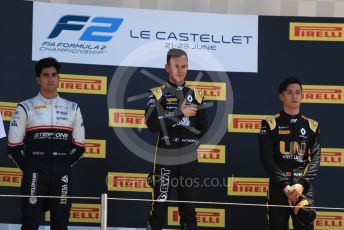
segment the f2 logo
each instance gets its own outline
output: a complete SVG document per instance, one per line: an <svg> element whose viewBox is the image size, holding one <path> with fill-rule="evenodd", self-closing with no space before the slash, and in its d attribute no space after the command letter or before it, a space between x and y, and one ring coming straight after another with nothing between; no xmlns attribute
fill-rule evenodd
<svg viewBox="0 0 344 230"><path fill-rule="evenodd" d="M123 18L117 18L99 17L95 17L90 21L94 23L109 24L109 26L89 26L81 36L79 40L83 41L106 42L112 39L112 36L108 35L97 35L94 33L113 33L117 31L123 21ZM61 17L48 37L49 39L58 37L62 31L66 30L77 31L81 30L85 25L85 24L90 18L90 16L66 15ZM73 24L68 22L79 22L79 24Z"/></svg>

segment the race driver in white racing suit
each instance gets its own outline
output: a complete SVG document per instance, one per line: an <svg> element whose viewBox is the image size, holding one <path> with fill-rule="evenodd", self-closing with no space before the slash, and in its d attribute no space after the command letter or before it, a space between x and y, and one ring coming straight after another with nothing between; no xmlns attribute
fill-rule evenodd
<svg viewBox="0 0 344 230"><path fill-rule="evenodd" d="M71 204L71 200L64 197L71 195L71 166L75 164L81 157L84 151L84 144L85 134L82 117L79 106L75 103L61 98L57 93L60 65L55 58L44 58L37 62L36 67L36 80L40 88L39 94L35 97L19 103L11 121L8 137L8 152L9 156L23 172L23 177L21 187L21 191L22 195L34 195L62 196L55 199L31 197L22 199L22 230L29 230L38 229L41 219L42 211L50 210L51 230L63 230L67 229Z"/></svg>

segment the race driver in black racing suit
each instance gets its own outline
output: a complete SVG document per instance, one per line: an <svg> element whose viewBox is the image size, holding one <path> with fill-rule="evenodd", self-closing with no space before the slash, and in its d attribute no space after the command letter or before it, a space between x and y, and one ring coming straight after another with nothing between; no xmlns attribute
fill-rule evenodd
<svg viewBox="0 0 344 230"><path fill-rule="evenodd" d="M42 213L48 209L50 210L51 230L66 230L68 223L71 204L71 200L63 197L70 196L72 180L71 175L71 166L77 162L84 152L84 144L85 134L82 117L80 109L76 103L68 101L60 97L57 92L60 64L53 58L45 58L36 63L36 80L40 87L40 92L36 97L19 103L11 121L8 137L8 152L9 156L23 172L23 177L21 187L21 194L26 195L62 196L54 199L31 197L22 199L22 230L37 230L40 224Z"/></svg>
<svg viewBox="0 0 344 230"><path fill-rule="evenodd" d="M205 108L201 108L204 103L203 95L200 90L188 88L185 84L185 78L188 66L187 54L183 50L177 49L169 49L167 56L167 63L165 67L169 75L168 81L160 87L150 89L151 95L146 106L145 115L147 127L153 132L158 133L158 140L153 165L153 173L149 179L152 185L154 190L152 207L148 221L148 230L161 230L165 222L167 213L168 203L163 201L168 200L172 187L171 183L174 179L178 181L176 188L178 193L178 199L183 201L194 200L196 191L193 183L197 175L198 162L197 153L200 137L207 131L207 116ZM193 204L187 203L179 203L180 229L185 230L197 230L196 212ZM187 181L192 183L187 185Z"/></svg>
<svg viewBox="0 0 344 230"><path fill-rule="evenodd" d="M262 121L259 139L259 144L261 161L270 178L268 198L268 204L277 205L281 205L296 204L300 196L304 195L313 206L314 204L314 195L312 183L317 174L320 162L320 132L318 122L315 121L300 114L300 106L302 94L302 85L296 78L290 77L281 82L279 89L279 97L283 104L283 111ZM290 214L292 217L294 229L314 229L313 223L306 225L302 224L296 217L292 208L268 207L268 230L284 230L288 229L289 218Z"/></svg>

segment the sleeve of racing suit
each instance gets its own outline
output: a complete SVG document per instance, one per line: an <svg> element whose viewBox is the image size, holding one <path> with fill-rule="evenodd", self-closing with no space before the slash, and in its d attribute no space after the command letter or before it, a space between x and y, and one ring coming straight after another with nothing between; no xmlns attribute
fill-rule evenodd
<svg viewBox="0 0 344 230"><path fill-rule="evenodd" d="M77 162L82 156L82 155L85 151L85 145L84 147L85 137L85 130L83 120L79 106L76 111L75 119L74 120L72 126L73 130L72 135L72 147L70 152L72 163L71 161L71 166L74 166Z"/></svg>
<svg viewBox="0 0 344 230"><path fill-rule="evenodd" d="M310 147L309 154L310 154L309 159L310 159L304 171L303 175L299 180L298 182L304 186L305 191L308 191L310 184L316 176L319 168L320 162L321 149L320 142L320 130L318 126L313 137Z"/></svg>
<svg viewBox="0 0 344 230"><path fill-rule="evenodd" d="M208 120L207 111L206 106L205 108L206 103L204 99L203 97L201 105L198 107L200 107L197 112L197 117L196 121L197 127L196 127L200 132L200 134L198 136L199 139L207 132L208 128Z"/></svg>
<svg viewBox="0 0 344 230"><path fill-rule="evenodd" d="M171 111L164 110L164 109L160 104L159 100L156 99L154 95L150 95L145 109L145 116L146 124L149 130L153 132L161 132L164 128L168 128L175 124L179 122L183 115L182 111L178 108Z"/></svg>
<svg viewBox="0 0 344 230"><path fill-rule="evenodd" d="M284 189L288 184L289 186L289 180L280 169L274 159L273 152L274 154L274 145L271 132L270 127L267 121L263 120L261 124L261 128L259 136L259 143L260 159L263 166L267 172L270 178L270 180L280 186L281 189Z"/></svg>
<svg viewBox="0 0 344 230"><path fill-rule="evenodd" d="M10 126L8 135L8 139L7 150L8 156L16 165L18 167L23 171L25 159L24 148L24 141L26 130L27 117L27 113L24 107L20 104L17 107L12 119L10 123Z"/></svg>

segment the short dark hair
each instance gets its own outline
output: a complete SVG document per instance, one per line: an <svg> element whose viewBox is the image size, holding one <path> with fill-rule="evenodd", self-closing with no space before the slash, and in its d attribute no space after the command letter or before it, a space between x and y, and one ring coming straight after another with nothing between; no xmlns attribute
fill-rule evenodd
<svg viewBox="0 0 344 230"><path fill-rule="evenodd" d="M59 73L61 65L60 64L55 58L51 57L49 57L41 59L36 63L35 67L36 77L39 77L41 73L44 68L55 67L55 68L58 74Z"/></svg>
<svg viewBox="0 0 344 230"><path fill-rule="evenodd" d="M171 58L180 57L184 55L187 57L185 58L188 58L187 54L184 50L180 49L173 48L169 50L167 54L167 63L169 63Z"/></svg>
<svg viewBox="0 0 344 230"><path fill-rule="evenodd" d="M292 84L296 84L300 85L302 91L302 85L300 81L296 78L291 76L292 77L288 77L281 82L279 86L279 94L281 94L287 89L288 85Z"/></svg>

